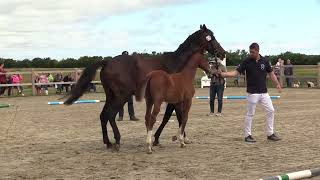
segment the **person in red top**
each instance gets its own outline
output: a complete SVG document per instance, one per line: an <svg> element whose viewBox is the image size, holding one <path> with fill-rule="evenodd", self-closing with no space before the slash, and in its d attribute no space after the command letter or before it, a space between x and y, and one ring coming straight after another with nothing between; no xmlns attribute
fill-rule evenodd
<svg viewBox="0 0 320 180"><path fill-rule="evenodd" d="M7 80L6 75L4 74L0 74L0 84L6 84ZM4 63L2 62L0 62L0 73L4 73L8 72L4 69ZM3 95L5 91L6 87L0 87L0 95Z"/></svg>

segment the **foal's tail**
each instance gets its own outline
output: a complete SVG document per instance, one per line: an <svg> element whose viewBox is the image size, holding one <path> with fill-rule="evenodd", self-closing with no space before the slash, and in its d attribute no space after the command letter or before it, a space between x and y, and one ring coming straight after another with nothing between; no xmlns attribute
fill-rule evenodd
<svg viewBox="0 0 320 180"><path fill-rule="evenodd" d="M70 105L81 97L84 93L88 87L90 83L94 78L97 70L100 67L102 67L107 65L108 61L100 61L96 63L85 68L81 76L77 82L74 88L73 87L69 98L63 104Z"/></svg>
<svg viewBox="0 0 320 180"><path fill-rule="evenodd" d="M152 76L152 73L149 73L139 85L138 84L137 92L135 96L136 96L136 101L142 101L145 96L147 87Z"/></svg>

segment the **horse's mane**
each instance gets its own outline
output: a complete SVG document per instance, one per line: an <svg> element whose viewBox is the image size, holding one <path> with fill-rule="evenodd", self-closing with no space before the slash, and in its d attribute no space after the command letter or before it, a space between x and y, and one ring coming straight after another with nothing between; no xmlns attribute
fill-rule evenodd
<svg viewBox="0 0 320 180"><path fill-rule="evenodd" d="M199 41L202 31L203 30L199 30L189 36L188 37L182 44L180 44L178 48L174 53L178 55L184 54L187 52L185 51L190 52L190 50L193 54L193 52L199 50L198 47L199 49L199 44L196 44L198 40Z"/></svg>
<svg viewBox="0 0 320 180"><path fill-rule="evenodd" d="M201 48L200 39L202 34L202 30L199 30L188 36L188 38L181 44L179 46L175 51L171 52L165 52L161 54L152 55L146 54L136 54L137 56L144 57L161 57L162 63L169 73L173 73L181 71L186 64L188 63L188 59L195 53L201 51L202 46Z"/></svg>
<svg viewBox="0 0 320 180"><path fill-rule="evenodd" d="M179 67L174 69L177 69L177 71L181 71L188 61L189 58L195 53L201 51L201 46L200 48L199 40L202 32L203 31L199 30L189 36L188 37L182 44L180 44L177 50L173 52L167 52L163 53L163 56L169 61L166 61L167 67L169 69L171 69L171 67Z"/></svg>

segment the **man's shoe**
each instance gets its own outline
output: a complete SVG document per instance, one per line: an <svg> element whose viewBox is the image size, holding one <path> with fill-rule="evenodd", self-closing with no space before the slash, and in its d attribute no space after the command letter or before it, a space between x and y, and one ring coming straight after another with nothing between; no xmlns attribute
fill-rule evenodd
<svg viewBox="0 0 320 180"><path fill-rule="evenodd" d="M222 114L220 113L214 114L218 117L222 117Z"/></svg>
<svg viewBox="0 0 320 180"><path fill-rule="evenodd" d="M207 113L207 116L212 117L216 115L212 112L211 111L208 115Z"/></svg>
<svg viewBox="0 0 320 180"><path fill-rule="evenodd" d="M123 117L119 116L118 120L116 121L123 121Z"/></svg>
<svg viewBox="0 0 320 180"><path fill-rule="evenodd" d="M280 138L274 134L273 134L269 136L268 135L267 139L273 141L278 141L282 139Z"/></svg>
<svg viewBox="0 0 320 180"><path fill-rule="evenodd" d="M139 121L139 119L138 118L134 116L130 116L130 121Z"/></svg>
<svg viewBox="0 0 320 180"><path fill-rule="evenodd" d="M245 138L245 142L254 143L257 141L250 135L246 137Z"/></svg>

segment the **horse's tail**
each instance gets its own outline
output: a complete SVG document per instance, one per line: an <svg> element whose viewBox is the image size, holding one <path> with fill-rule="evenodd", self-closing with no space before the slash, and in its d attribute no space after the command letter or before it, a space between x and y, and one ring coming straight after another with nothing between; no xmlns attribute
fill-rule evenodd
<svg viewBox="0 0 320 180"><path fill-rule="evenodd" d="M145 96L147 87L152 76L152 73L149 73L139 85L138 84L137 92L135 96L136 96L136 101L142 101Z"/></svg>
<svg viewBox="0 0 320 180"><path fill-rule="evenodd" d="M77 82L74 88L73 87L70 95L66 101L63 103L66 105L70 105L81 97L84 93L88 87L90 83L94 78L96 74L96 72L99 67L106 66L108 62L109 61L100 61L93 64L84 69L81 76Z"/></svg>

